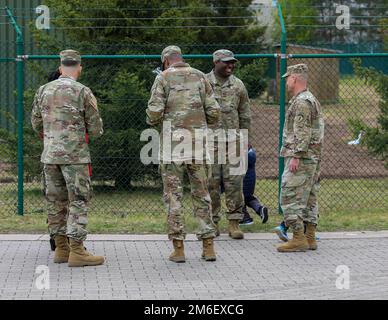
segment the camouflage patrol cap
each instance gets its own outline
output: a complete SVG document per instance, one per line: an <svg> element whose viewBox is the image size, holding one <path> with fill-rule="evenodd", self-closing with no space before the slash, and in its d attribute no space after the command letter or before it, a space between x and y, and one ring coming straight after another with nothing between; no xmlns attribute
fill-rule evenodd
<svg viewBox="0 0 388 320"><path fill-rule="evenodd" d="M224 62L233 61L238 61L234 56L233 52L229 50L223 49L222 49L215 51L213 54L213 62L220 61Z"/></svg>
<svg viewBox="0 0 388 320"><path fill-rule="evenodd" d="M308 71L308 68L306 64L297 64L295 65L290 66L287 68L287 72L281 77L283 78L287 77L292 74L300 74L307 75Z"/></svg>
<svg viewBox="0 0 388 320"><path fill-rule="evenodd" d="M175 53L176 54L182 54L181 50L178 46L172 45L170 46L166 46L168 47L164 48L161 54L161 60L163 64L164 62L166 57L170 56L170 55Z"/></svg>
<svg viewBox="0 0 388 320"><path fill-rule="evenodd" d="M80 53L74 50L68 49L60 52L60 56L61 64L66 65L71 65L80 64L81 62L81 58Z"/></svg>

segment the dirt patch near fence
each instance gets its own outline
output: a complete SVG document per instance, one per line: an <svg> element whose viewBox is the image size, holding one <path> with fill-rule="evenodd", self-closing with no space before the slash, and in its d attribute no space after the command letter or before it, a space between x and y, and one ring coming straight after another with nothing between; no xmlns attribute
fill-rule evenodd
<svg viewBox="0 0 388 320"><path fill-rule="evenodd" d="M340 116L325 116L325 137L323 154L322 159L322 176L328 178L377 178L388 177L388 171L384 167L384 163L368 154L366 148L360 146L348 145L347 142L353 139L347 124L348 119L345 113L339 113ZM257 160L256 171L259 179L266 178L276 178L278 173L278 165L277 152L279 136L279 114L278 107L274 105L265 105L259 104L252 102L252 143L257 152ZM335 108L342 108L338 104Z"/></svg>

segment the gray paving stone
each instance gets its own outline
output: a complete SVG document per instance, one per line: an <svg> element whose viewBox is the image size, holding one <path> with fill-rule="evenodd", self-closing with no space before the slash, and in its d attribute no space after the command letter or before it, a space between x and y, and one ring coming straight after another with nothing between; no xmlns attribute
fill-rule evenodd
<svg viewBox="0 0 388 320"><path fill-rule="evenodd" d="M226 237L216 241L217 261L212 263L203 261L200 257L202 247L200 242L191 240L186 243L185 247L187 260L186 264L175 264L166 259L171 251L171 243L158 236L153 239L150 235L129 240L125 235L107 240L101 235L95 236L96 240L87 240L86 245L89 251L106 256L106 264L98 267L70 268L65 264L56 264L52 263L53 254L49 249L47 239L39 236L34 238L24 235L14 236L9 239L4 235L0 235L0 299L59 299L102 299L143 299L158 300L181 299L255 299L388 299L388 233L376 233L368 232L367 236L357 233L349 233L342 238L337 234L325 234L326 239L319 241L319 248L316 252L294 253L277 253L275 247L278 242L272 235L249 235L248 239L238 241L228 240ZM50 290L38 290L34 284L38 276L35 272L37 265L45 265L49 267L50 275ZM341 290L336 288L336 268L340 265L346 265L350 272L350 288Z"/></svg>

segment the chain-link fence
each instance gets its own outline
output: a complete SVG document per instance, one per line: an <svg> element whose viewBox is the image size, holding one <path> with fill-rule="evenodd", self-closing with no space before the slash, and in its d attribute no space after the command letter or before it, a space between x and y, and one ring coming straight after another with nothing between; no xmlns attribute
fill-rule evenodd
<svg viewBox="0 0 388 320"><path fill-rule="evenodd" d="M146 142L140 142L140 132L146 128L145 113L151 83L155 75L151 72L160 62L150 59L84 59L84 73L80 81L92 88L98 98L106 134L92 144L94 195L90 212L110 215L115 214L124 215L132 213L147 214L164 212L161 196L161 183L157 167L143 165L140 160L140 149ZM368 154L367 150L355 141L360 135L355 135L349 124L351 120L358 119L375 126L378 114L380 97L374 88L356 75L350 76L341 76L339 69L340 56L327 58L323 57L313 58L288 58L288 65L303 62L308 63L310 88L323 105L326 125L322 167L322 188L320 198L321 211L367 208L388 208L388 173L382 161ZM279 109L278 101L279 71L274 78L268 76L258 81L251 98L253 145L257 151L257 162L256 171L258 179L256 193L273 211L277 209ZM39 161L42 145L30 128L29 115L33 95L38 86L46 83L47 70L55 70L58 64L56 59L26 60L26 72L24 150L24 214L45 211L45 203L42 196L40 179L41 165ZM17 196L16 153L14 136L13 144L2 141L1 164L1 186L2 214L13 214L16 210ZM262 73L266 75L271 64L279 62L274 58L253 59L263 68ZM210 59L186 59L194 66L208 65L203 71L211 71ZM364 64L373 58L375 65L386 66L387 60L383 57L360 58ZM142 80L132 76L134 69L141 67L148 71ZM185 208L190 211L191 204L186 201Z"/></svg>
<svg viewBox="0 0 388 320"><path fill-rule="evenodd" d="M119 59L83 59L83 74L80 81L91 88L98 99L99 107L104 123L105 135L90 145L93 161L93 182L94 196L91 211L110 214L147 213L159 213L164 212L161 196L161 182L157 166L144 166L140 160L140 150L146 143L140 141L140 133L148 127L145 122L145 111L151 86L155 76L153 70L160 65L160 59L134 59L130 56ZM45 205L40 188L41 171L40 156L42 144L30 127L30 114L33 95L38 87L47 82L47 73L58 68L58 59L28 59L25 63L25 77L26 89L24 93L25 101L24 164L25 175L24 184L24 213L43 212ZM247 86L253 97L254 110L264 107L275 112L277 111L275 92L269 94L265 89L269 80L264 75L268 73L269 68L275 69L275 58L244 59L243 64L255 65L258 73L263 74L262 79L248 82ZM16 150L14 143L4 155L11 165L2 170L2 187L6 200L3 211L8 213L15 212L17 200L16 167ZM210 72L212 67L211 61L208 57L203 59L185 59L193 66ZM276 192L276 149L270 156L275 166L263 176L273 178L274 196ZM267 121L260 114L254 116L262 128ZM277 133L275 128L271 129L275 129L273 137L275 140L267 142L276 148ZM134 75L139 68L145 69L141 79Z"/></svg>
<svg viewBox="0 0 388 320"><path fill-rule="evenodd" d="M240 59L235 72L245 83L251 99L252 123L252 144L257 152L256 174L257 178L256 193L260 200L274 212L278 210L278 188L279 168L278 151L280 116L280 61L286 59L288 65L303 62L309 65L309 87L322 103L326 126L323 153L320 200L320 213L325 214L335 211L369 209L388 209L388 173L382 160L368 153L367 148L361 144L363 132L353 125L358 119L375 126L380 112L379 103L382 98L374 86L352 68L359 65L385 73L388 68L387 55L344 54L328 50L323 47L317 48L288 45L287 50L289 57L280 54L254 55L256 44L178 44L185 53L194 54L185 59L188 63L206 73L213 69L209 53L225 46L235 52ZM159 54L167 43L131 46L130 51L140 54L117 57L119 44L94 47L88 53L86 44L63 45L81 50L83 57L83 73L79 81L90 87L97 97L104 124L105 135L91 144L93 175L93 196L89 213L103 217L135 215L165 215L165 209L162 202L162 185L157 166L141 164L140 151L145 142L140 142L140 134L146 128L145 113L150 89L155 76L154 69L160 65ZM9 217L17 213L19 195L18 190L18 169L17 98L16 65L22 57L15 58L16 51L7 46L7 58L0 58L1 77L0 96L0 216ZM23 57L24 73L23 81L25 88L23 94L24 102L23 159L24 169L23 182L23 214L46 213L46 205L41 188L41 170L40 156L42 149L42 143L30 127L30 117L32 98L39 86L47 82L48 73L55 70L59 63L58 57L38 55ZM192 212L190 199L187 195L184 199L184 213ZM39 54L57 54L57 51L39 48ZM112 54L104 57L95 54ZM346 73L340 66L346 65Z"/></svg>
<svg viewBox="0 0 388 320"><path fill-rule="evenodd" d="M12 73L14 81L10 82L6 81L1 81L2 85L0 87L0 132L0 185L1 190L0 203L2 216L15 214L17 206L17 169L16 171L17 162L15 145L17 144L17 137L15 133L15 125L17 117L16 110L17 110L16 101L13 99L16 93L15 68L15 63L14 59L8 58L2 58L0 61L0 66L1 74Z"/></svg>
<svg viewBox="0 0 388 320"><path fill-rule="evenodd" d="M325 120L325 135L322 164L321 200L320 204L324 212L352 209L356 211L360 209L388 208L388 171L384 166L382 159L370 155L365 147L361 144L364 132L356 127L352 126L352 122L359 120L371 126L377 126L377 119L381 113L380 107L381 97L374 86L369 83L356 72L352 75L340 75L338 67L343 60L350 64L358 66L358 60L361 65L374 65L375 70L386 70L388 63L386 57L359 57L355 55L348 58L336 58L334 54L332 58L318 57L313 58L289 59L288 65L303 62L309 65L309 86L311 90L322 103Z"/></svg>

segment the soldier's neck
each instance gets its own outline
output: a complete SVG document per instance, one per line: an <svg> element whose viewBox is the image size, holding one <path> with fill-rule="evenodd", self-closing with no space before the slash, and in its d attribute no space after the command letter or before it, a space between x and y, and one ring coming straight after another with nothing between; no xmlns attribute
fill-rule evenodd
<svg viewBox="0 0 388 320"><path fill-rule="evenodd" d="M61 77L67 77L73 79L74 81L78 81L77 80L78 77L74 75L66 74L62 74Z"/></svg>
<svg viewBox="0 0 388 320"><path fill-rule="evenodd" d="M219 76L215 71L214 74L217 80L217 82L221 84L222 85L230 78L228 77L223 77Z"/></svg>
<svg viewBox="0 0 388 320"><path fill-rule="evenodd" d="M307 87L303 87L296 89L294 92L294 96L296 96L300 93L307 90Z"/></svg>

